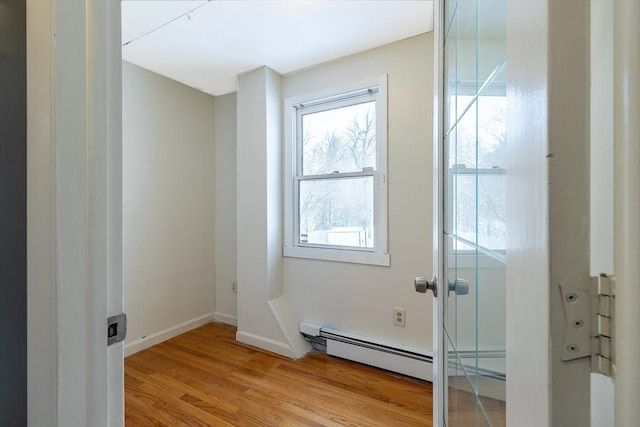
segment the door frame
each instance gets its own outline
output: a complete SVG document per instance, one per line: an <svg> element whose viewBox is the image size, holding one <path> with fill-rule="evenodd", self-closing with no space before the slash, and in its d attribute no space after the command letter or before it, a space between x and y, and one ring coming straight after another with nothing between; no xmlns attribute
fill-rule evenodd
<svg viewBox="0 0 640 427"><path fill-rule="evenodd" d="M507 249L507 424L522 426L589 425L590 411L590 362L588 358L562 362L566 325L559 285L563 283L585 290L589 287L589 74L590 45L589 2L542 0L507 0L508 114L508 137L510 152L508 157L507 214L510 219Z"/></svg>
<svg viewBox="0 0 640 427"><path fill-rule="evenodd" d="M640 125L637 118L640 113L640 82L637 75L640 70L640 32L637 26L637 20L640 15L640 4L633 0L615 1L613 6L614 22L614 76L614 221L614 266L616 285L615 312L614 374L615 398L615 418L617 426L631 426L637 423L640 413L638 402L640 394L640 370L637 359L640 348L640 312L637 308L637 302L640 298L640 288L637 284L640 268L638 261L640 254L640 227L638 223L640 212L640 196L637 190L637 184L640 179Z"/></svg>
<svg viewBox="0 0 640 427"><path fill-rule="evenodd" d="M121 117L120 2L103 0L53 1L27 0L28 158L28 394L29 425L76 425L123 425L123 352L121 343L106 349L106 316L122 312ZM559 363L562 306L558 301L557 285L561 281L576 282L575 272L549 271L550 262L560 263L555 254L570 253L559 235L549 240L548 230L563 231L554 223L564 217L555 210L558 197L572 197L576 190L569 185L547 194L547 177L554 183L569 176L573 168L560 168L564 160L585 166L574 154L585 150L581 127L588 129L588 115L576 110L566 118L567 105L581 107L581 95L588 83L588 46L583 50L579 39L588 40L588 2L559 2L551 0L508 0L508 46L510 94L529 97L526 103L517 103L509 112L524 119L522 127L509 130L510 142L517 137L536 154L522 168L533 167L543 180L526 189L545 198L526 202L533 220L522 232L542 231L543 240L515 242L510 236L508 283L517 283L521 278L540 279L535 286L521 288L507 295L508 326L507 339L507 360L507 392L510 404L507 414L508 425L526 425L533 419L557 425L570 418L572 424L581 424L576 408L588 414L588 380L583 380L587 362ZM434 177L441 171L441 152L434 154ZM442 254L442 242L434 237L434 253ZM438 359L446 360L442 345L434 350ZM440 26L435 27L436 47L441 45ZM435 99L437 121L441 116L440 99ZM517 357L525 349L533 349L533 356ZM441 15L440 2L436 0L434 17ZM438 198L442 201L442 184L436 184ZM524 366L523 360L536 360L535 366ZM439 283L439 293L444 296L444 283ZM568 151L562 142L573 141ZM549 88L564 88L552 93ZM438 277L443 276L438 262Z"/></svg>
<svg viewBox="0 0 640 427"><path fill-rule="evenodd" d="M28 425L70 426L122 426L124 419L123 382L123 343L106 346L106 316L122 313L122 206L120 2L104 0L62 1L27 0L27 36L28 200L27 223L28 245L28 347Z"/></svg>

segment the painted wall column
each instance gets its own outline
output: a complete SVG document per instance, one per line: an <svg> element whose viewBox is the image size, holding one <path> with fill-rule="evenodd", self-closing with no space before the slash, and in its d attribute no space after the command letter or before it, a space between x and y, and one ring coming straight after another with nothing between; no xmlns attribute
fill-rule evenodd
<svg viewBox="0 0 640 427"><path fill-rule="evenodd" d="M640 3L636 0L620 0L614 2L614 97L615 229L614 243L616 287L615 310L616 314L614 359L615 367L615 405L616 427L630 427L636 425L640 416L640 367L637 362L640 351L640 311L637 306L640 296L640 263L640 192L637 187L640 180L640 80L640 30L637 23L640 19Z"/></svg>
<svg viewBox="0 0 640 427"><path fill-rule="evenodd" d="M282 77L267 66L238 76L237 109L237 264L238 290L238 326L237 339L242 342L260 347L276 353L296 358L304 355L309 347L298 331L298 321L288 300L284 295L283 284L281 189L282 171L281 166L282 140L281 136L282 120Z"/></svg>

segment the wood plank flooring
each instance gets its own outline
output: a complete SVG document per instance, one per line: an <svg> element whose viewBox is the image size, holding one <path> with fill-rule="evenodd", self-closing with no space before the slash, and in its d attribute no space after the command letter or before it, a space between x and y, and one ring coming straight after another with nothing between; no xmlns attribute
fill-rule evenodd
<svg viewBox="0 0 640 427"><path fill-rule="evenodd" d="M371 367L339 359L320 353L312 353L300 361L295 361L235 342L235 326L212 323L131 356L125 360L125 385L126 427L149 426L364 426L370 427L432 426L432 384L399 376Z"/></svg>

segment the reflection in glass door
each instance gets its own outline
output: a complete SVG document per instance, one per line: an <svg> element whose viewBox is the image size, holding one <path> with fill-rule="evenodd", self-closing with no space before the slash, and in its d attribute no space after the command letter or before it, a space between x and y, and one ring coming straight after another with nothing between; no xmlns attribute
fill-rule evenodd
<svg viewBox="0 0 640 427"><path fill-rule="evenodd" d="M449 295L442 295L447 300L443 334L448 356L447 378L449 426L505 426L505 388L506 384L505 323L506 214L505 209L506 181L506 49L505 45L506 1L480 0L444 0L443 26L444 48L443 140L444 148L443 180L444 198L444 283Z"/></svg>

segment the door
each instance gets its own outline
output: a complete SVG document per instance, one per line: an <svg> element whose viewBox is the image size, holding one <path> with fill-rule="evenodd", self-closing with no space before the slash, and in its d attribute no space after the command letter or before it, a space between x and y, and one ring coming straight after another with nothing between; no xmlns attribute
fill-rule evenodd
<svg viewBox="0 0 640 427"><path fill-rule="evenodd" d="M509 379L506 392L510 400L509 425L592 425L589 418L590 362L588 356L569 360L564 359L568 327L558 284L569 284L587 293L589 289L589 167L588 113L589 60L589 2L510 1L508 10L509 106L509 183L506 197L510 216L506 306L509 310L506 328ZM440 156L435 169L442 171L438 193L445 209L438 208L440 231L436 247L443 255L434 267L439 276L434 351L436 356L434 420L437 425L496 425L500 420L493 417L484 394L483 349L487 321L483 303L488 281L484 279L482 254L497 260L495 249L482 244L482 149L480 129L484 91L492 86L491 79L483 79L484 38L483 34L484 10L495 2L483 0L467 9L465 2L443 0L436 15L436 46L440 46L440 103L436 151ZM625 346L616 345L616 425L636 425L638 402L625 396L638 396L637 341L638 310L633 308L640 288L631 285L637 275L638 221L628 221L629 215L637 215L639 203L636 188L638 169L637 121L632 114L637 111L637 80L638 58L636 22L640 9L635 1L615 3L614 71L615 175L615 233L616 315L625 322L618 322L613 336L624 337ZM470 110L476 119L468 118L475 128L476 154L474 166L461 168L459 153L465 154L461 125ZM444 296L452 280L463 277L467 268L459 245L464 244L474 257L469 295ZM463 212L465 190L461 174L473 175L471 211L475 211L475 229L467 239ZM469 55L473 59L476 78L475 102L465 102L461 88ZM474 53L465 52L463 46L468 39L463 30L475 26ZM465 384L470 391L466 398L456 383ZM463 352L470 341L473 355ZM462 299L473 295L473 303Z"/></svg>
<svg viewBox="0 0 640 427"><path fill-rule="evenodd" d="M442 171L443 192L442 277L441 286L443 335L439 344L446 350L446 371L442 382L447 398L448 408L441 411L450 426L505 426L506 369L505 342L506 311L505 306L506 228L506 47L505 39L506 1L445 0L443 14L443 106L441 143L443 148Z"/></svg>
<svg viewBox="0 0 640 427"><path fill-rule="evenodd" d="M439 72L442 82L438 87L439 111L437 145L441 203L438 204L439 239L438 277L435 315L434 348L436 355L434 421L436 425L461 426L506 426L505 402L506 398L506 312L505 308L506 256L506 112L506 1L466 0L442 0L436 13L436 30L441 52Z"/></svg>

